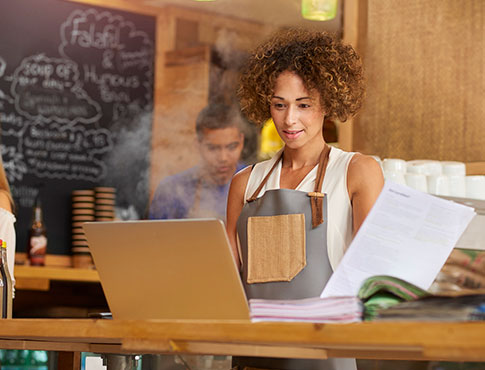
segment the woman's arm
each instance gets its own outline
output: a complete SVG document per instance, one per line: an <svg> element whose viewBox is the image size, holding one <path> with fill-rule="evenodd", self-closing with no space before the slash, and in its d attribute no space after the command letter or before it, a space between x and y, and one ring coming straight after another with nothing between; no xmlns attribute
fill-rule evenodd
<svg viewBox="0 0 485 370"><path fill-rule="evenodd" d="M14 225L15 219L14 215L12 213L12 205L10 201L10 198L4 190L0 190L0 235L3 240L7 242L7 254L8 266L12 280L13 284L15 287L14 268L15 258L16 242L16 238Z"/></svg>
<svg viewBox="0 0 485 370"><path fill-rule="evenodd" d="M0 190L0 208L2 208L10 212L12 212L12 208L9 197L8 196L6 192L2 190Z"/></svg>
<svg viewBox="0 0 485 370"><path fill-rule="evenodd" d="M354 235L359 229L375 202L381 191L384 184L384 179L380 165L371 157L359 154L355 154L351 160L348 170L347 183L349 195L352 204L353 216L353 231Z"/></svg>
<svg viewBox="0 0 485 370"><path fill-rule="evenodd" d="M236 263L239 269L240 267L240 260L237 245L237 235L236 224L244 204L244 197L245 191L251 170L250 166L235 175L232 179L228 195L227 206L226 229Z"/></svg>

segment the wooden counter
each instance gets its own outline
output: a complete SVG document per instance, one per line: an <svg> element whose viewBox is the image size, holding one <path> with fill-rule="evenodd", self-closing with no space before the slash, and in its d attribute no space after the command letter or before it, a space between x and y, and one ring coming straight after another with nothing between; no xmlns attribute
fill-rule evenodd
<svg viewBox="0 0 485 370"><path fill-rule="evenodd" d="M86 318L90 313L108 311L108 306L100 282L98 272L92 269L73 268L69 267L16 265L14 271L16 282L16 296L13 303L13 318Z"/></svg>
<svg viewBox="0 0 485 370"><path fill-rule="evenodd" d="M99 283L99 275L97 271L93 269L87 269L64 267L36 266L16 265L14 269L14 273L16 281L16 290L49 290L51 281L65 281L89 283Z"/></svg>
<svg viewBox="0 0 485 370"><path fill-rule="evenodd" d="M176 353L266 356L307 358L352 357L363 359L437 360L460 361L485 361L485 322L447 323L425 323L421 322L337 324L287 323L255 323L236 321L133 321L111 320L15 319L2 321L0 327L0 349L36 349L62 351L66 354L71 353L79 358L78 352L88 351L102 353Z"/></svg>

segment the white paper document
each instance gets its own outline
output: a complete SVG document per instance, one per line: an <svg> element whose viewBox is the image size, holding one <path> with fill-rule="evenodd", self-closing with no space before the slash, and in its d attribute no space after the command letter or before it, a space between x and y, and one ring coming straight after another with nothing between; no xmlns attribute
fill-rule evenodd
<svg viewBox="0 0 485 370"><path fill-rule="evenodd" d="M457 241L475 215L473 208L436 197L387 180L377 200L323 291L320 297L343 296L356 296L364 279L377 275L390 275L407 281L424 289L429 288L447 259Z"/></svg>

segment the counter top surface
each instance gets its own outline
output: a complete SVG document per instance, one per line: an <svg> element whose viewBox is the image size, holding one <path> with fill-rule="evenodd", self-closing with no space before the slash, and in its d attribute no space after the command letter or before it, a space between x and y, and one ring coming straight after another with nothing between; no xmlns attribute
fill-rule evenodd
<svg viewBox="0 0 485 370"><path fill-rule="evenodd" d="M20 265L16 265L14 271L16 279L29 278L44 278L52 280L74 281L95 282L99 282L99 275L97 271L93 269L86 269L66 267L33 266Z"/></svg>
<svg viewBox="0 0 485 370"><path fill-rule="evenodd" d="M16 281L16 290L41 290L45 291L49 290L51 281L63 281L89 283L100 283L99 273L93 269L87 269L67 267L39 266L15 265L14 274Z"/></svg>

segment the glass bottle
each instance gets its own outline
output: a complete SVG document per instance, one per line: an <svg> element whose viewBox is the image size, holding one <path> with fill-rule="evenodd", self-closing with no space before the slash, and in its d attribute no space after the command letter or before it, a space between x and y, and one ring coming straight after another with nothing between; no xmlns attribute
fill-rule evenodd
<svg viewBox="0 0 485 370"><path fill-rule="evenodd" d="M7 253L7 244L5 240L1 244L1 266L2 264L1 271L2 279L4 283L3 287L2 296L3 300L2 304L6 311L6 318L12 318L13 291L12 281L10 272L8 268Z"/></svg>
<svg viewBox="0 0 485 370"><path fill-rule="evenodd" d="M31 266L45 266L45 258L47 246L47 242L46 229L44 224L40 199L37 198L35 206L33 210L32 222L29 233L28 257Z"/></svg>

